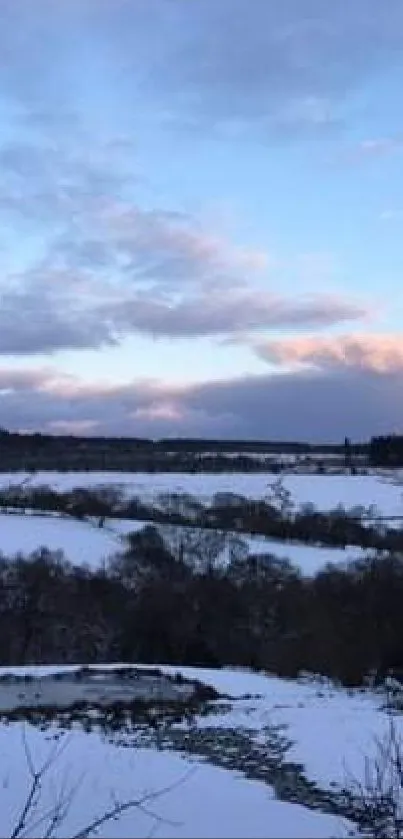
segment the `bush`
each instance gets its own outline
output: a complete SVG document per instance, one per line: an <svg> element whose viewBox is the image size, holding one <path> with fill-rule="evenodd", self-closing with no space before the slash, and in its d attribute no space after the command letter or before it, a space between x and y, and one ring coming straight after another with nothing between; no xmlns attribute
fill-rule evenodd
<svg viewBox="0 0 403 839"><path fill-rule="evenodd" d="M403 835L403 740L399 735L392 716L385 737L376 740L374 756L365 758L364 771L362 781L352 777L347 778L347 785L343 792L344 801L359 829L361 837L369 837L369 839L402 839Z"/></svg>

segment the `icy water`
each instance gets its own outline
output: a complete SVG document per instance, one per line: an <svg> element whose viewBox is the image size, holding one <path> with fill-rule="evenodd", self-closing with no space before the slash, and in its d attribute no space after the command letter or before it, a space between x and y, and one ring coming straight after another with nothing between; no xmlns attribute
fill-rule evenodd
<svg viewBox="0 0 403 839"><path fill-rule="evenodd" d="M195 686L190 683L177 683L171 678L163 674L150 673L133 668L120 675L116 673L79 671L75 673L60 673L26 680L22 677L12 676L0 679L0 713L6 713L17 709L54 707L61 708L69 708L79 703L106 707L115 703L129 704L136 701L154 702L186 702L195 694Z"/></svg>

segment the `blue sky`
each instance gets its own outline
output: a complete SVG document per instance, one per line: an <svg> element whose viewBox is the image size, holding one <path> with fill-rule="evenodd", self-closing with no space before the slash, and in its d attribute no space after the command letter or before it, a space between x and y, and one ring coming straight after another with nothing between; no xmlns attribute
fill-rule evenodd
<svg viewBox="0 0 403 839"><path fill-rule="evenodd" d="M0 323L0 403L3 425L15 429L159 436L199 435L333 440L403 429L402 245L403 199L403 4L398 0L341 0L337 4L314 0L96 0L3 0L0 9L0 252L2 259Z"/></svg>

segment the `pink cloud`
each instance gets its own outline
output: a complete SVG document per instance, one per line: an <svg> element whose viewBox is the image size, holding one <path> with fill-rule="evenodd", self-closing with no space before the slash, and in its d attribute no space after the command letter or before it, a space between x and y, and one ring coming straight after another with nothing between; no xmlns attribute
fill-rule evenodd
<svg viewBox="0 0 403 839"><path fill-rule="evenodd" d="M403 370L403 336L382 334L352 334L335 336L330 338L318 336L284 339L275 341L259 342L255 346L258 355L273 364L280 366L300 365L314 367L321 369L333 367L351 368L369 370L380 373L395 372Z"/></svg>

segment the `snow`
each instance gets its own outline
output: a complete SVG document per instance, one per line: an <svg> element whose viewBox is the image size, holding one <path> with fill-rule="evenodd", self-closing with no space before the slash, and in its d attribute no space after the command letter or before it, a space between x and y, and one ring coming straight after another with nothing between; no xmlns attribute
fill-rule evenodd
<svg viewBox="0 0 403 839"><path fill-rule="evenodd" d="M194 764L178 755L142 749L126 749L104 742L98 733L75 730L62 736L59 754L44 781L37 817L41 815L54 804L55 791L74 789L74 795L64 823L56 835L73 836L105 810L110 808L116 798L120 801L151 795L145 807L158 818L154 820L147 812L135 809L102 826L101 833L104 837L140 836L151 835L169 837L250 837L326 837L347 835L341 822L334 817L311 811L304 807L274 800L271 788L261 783L247 781L238 774L200 763ZM2 836L9 836L23 805L30 781L23 748L21 723L15 723L0 729L0 746L2 757L2 785L0 789L0 832ZM44 733L26 726L26 739L37 768L47 759L52 749ZM30 835L41 835L28 825Z"/></svg>
<svg viewBox="0 0 403 839"><path fill-rule="evenodd" d="M0 515L0 550L8 556L17 552L28 553L42 546L55 550L62 549L69 560L75 564L86 564L96 568L109 556L122 549L122 540L126 534L144 528L146 521L110 520L104 529L98 529L90 523L50 515L26 517L21 515ZM109 484L120 485L127 495L136 495L151 500L163 492L187 492L208 501L217 492L236 492L251 497L265 497L275 479L272 474L229 474L207 475L203 474L81 473L41 472L29 477L26 473L4 473L0 475L0 486L21 482L27 477L32 485L47 483L60 490ZM396 481L381 475L372 474L363 476L329 475L288 475L283 478L284 487L289 490L296 504L311 502L320 509L331 509L342 503L348 508L358 505L375 504L382 515L400 515L403 511L402 490ZM278 541L238 533L251 551L258 554L269 553L281 558L287 558L306 575L312 575L329 562L338 564L362 557L366 553L358 547L339 549ZM221 556L224 563L228 558L228 550Z"/></svg>
<svg viewBox="0 0 403 839"><path fill-rule="evenodd" d="M161 492L186 492L205 500L209 499L217 492L232 492L253 498L261 498L267 495L272 484L279 477L269 473L259 473L235 474L230 473L208 474L93 472L77 472L61 473L49 471L29 475L25 472L0 474L0 486L6 486L28 479L30 485L48 484L57 489L66 491L75 487L87 487L112 484L121 487L127 495L139 495L144 499L153 498ZM331 509L342 503L347 507L376 504L383 515L398 515L403 514L402 488L381 474L363 475L283 475L282 480L285 488L289 490L297 504L311 502L322 510Z"/></svg>
<svg viewBox="0 0 403 839"><path fill-rule="evenodd" d="M113 794L121 800L171 788L148 803L148 808L164 820L155 824L157 836L170 837L234 836L239 837L338 837L347 835L347 826L339 819L296 805L275 800L272 788L259 782L246 780L241 773L217 768L187 755L125 746L120 739L110 744L96 729L88 733L76 728L66 734L53 727L53 735L58 733L66 747L58 759L43 792L44 808L55 785L79 783L62 835L72 835L111 804ZM382 697L370 691L348 691L322 679L284 680L274 676L233 669L217 670L164 665L160 668L169 673L181 672L185 677L196 678L233 698L232 707L216 715L198 718L196 725L248 729L255 740L263 739L265 725L285 725L285 735L293 742L286 758L303 764L306 776L324 788L345 784L349 776L358 780L364 777L364 756L374 754L375 738L386 734L389 716L382 708ZM0 726L0 747L2 758L0 785L0 835L10 835L10 828L26 791L28 779L23 747L21 722ZM134 811L102 828L102 836L111 837L148 835L153 824L149 816ZM26 725L27 741L37 767L48 755L51 748L50 732L44 732ZM56 667L0 668L0 672L42 674L74 668ZM401 715L394 717L399 732L403 735L403 721Z"/></svg>
<svg viewBox="0 0 403 839"><path fill-rule="evenodd" d="M108 519L105 527L112 532L113 532L121 537L123 537L131 533L137 532L148 526L153 525L153 521L144 520L122 519L113 519L115 520Z"/></svg>
<svg viewBox="0 0 403 839"><path fill-rule="evenodd" d="M251 554L271 554L281 559L289 559L305 576L312 576L329 563L341 565L360 558L371 553L356 546L348 546L344 549L325 547L320 547L254 537L242 537L247 544Z"/></svg>
<svg viewBox="0 0 403 839"><path fill-rule="evenodd" d="M128 533L139 531L147 525L147 521L119 520L108 521L102 530L95 523L50 515L0 514L0 552L7 556L12 556L18 553L27 555L43 546L51 551L62 550L66 558L75 565L85 565L93 569L99 568L108 557L124 549L124 538ZM329 562L341 564L363 556L365 552L357 546L343 549L325 548L284 542L238 534L233 534L242 538L248 547L250 553L263 554L271 554L280 558L287 558L306 575L312 575ZM228 560L228 551L226 547L221 559L224 564ZM164 526L159 526L160 532L164 535Z"/></svg>
<svg viewBox="0 0 403 839"><path fill-rule="evenodd" d="M195 679L212 686L219 692L236 700L230 710L216 715L198 718L198 726L245 728L255 732L258 737L263 737L264 727L270 724L286 726L286 736L293 742L287 757L303 764L308 778L315 780L324 788L334 784L343 785L348 775L364 780L364 756L374 754L377 738L382 738L387 733L390 717L384 708L385 695L366 689L349 690L338 686L323 677L307 677L296 680L283 679L273 675L232 668L215 669L161 664L152 664L151 668L157 667L168 674L174 675L179 672L186 678ZM42 675L75 670L77 666L44 666L0 667L0 676L6 673ZM394 719L399 733L403 736L403 717L399 714ZM103 670L125 666L124 662L100 666Z"/></svg>
<svg viewBox="0 0 403 839"><path fill-rule="evenodd" d="M348 775L364 781L364 756L373 754L376 748L376 738L381 738L386 734L389 723L389 715L381 708L386 698L370 691L349 690L336 686L324 679L301 681L281 679L275 676L254 673L244 670L194 668L161 666L168 673L182 672L185 677L190 675L232 697L256 696L260 698L237 703L226 719L226 725L243 726L259 731L269 723L287 726L287 735L294 743L287 757L304 764L309 778L316 781L323 787L328 787L332 784L344 784ZM401 715L395 718L399 732L403 737L403 719ZM207 720L207 725L222 724L222 717L215 720Z"/></svg>
<svg viewBox="0 0 403 839"><path fill-rule="evenodd" d="M122 546L118 535L98 528L88 522L79 522L72 519L58 518L51 516L32 516L0 514L0 551L6 556L11 556L19 552L25 555L34 551L41 547L45 547L52 551L62 550L67 558L74 564L98 567L107 556L120 550Z"/></svg>

